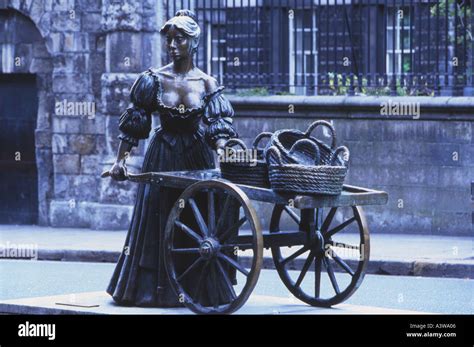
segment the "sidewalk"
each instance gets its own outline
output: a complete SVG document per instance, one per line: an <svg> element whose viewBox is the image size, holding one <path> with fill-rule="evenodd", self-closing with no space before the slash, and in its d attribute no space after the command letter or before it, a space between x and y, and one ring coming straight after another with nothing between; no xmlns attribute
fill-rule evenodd
<svg viewBox="0 0 474 347"><path fill-rule="evenodd" d="M435 277L473 278L474 270L473 239L468 237L458 237L423 235L381 234L372 233L371 238L371 249L370 260L367 273L376 274ZM35 226L0 225L0 257L10 254L7 249L20 249L27 246L37 249L37 260L99 262L116 262L123 247L126 235L126 231L109 231L84 229L43 227ZM264 268L274 268L270 250L264 250Z"/></svg>

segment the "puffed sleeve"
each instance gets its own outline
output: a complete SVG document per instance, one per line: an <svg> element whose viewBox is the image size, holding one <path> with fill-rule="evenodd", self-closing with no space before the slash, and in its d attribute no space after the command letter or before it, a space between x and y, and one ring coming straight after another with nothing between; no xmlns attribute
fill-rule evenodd
<svg viewBox="0 0 474 347"><path fill-rule="evenodd" d="M119 127L121 134L117 137L122 140L129 143L133 146L138 146L138 140L148 138L151 127L151 113L156 110L156 94L159 88L157 79L150 69L140 75L133 85L130 92L130 96L133 106L128 108L119 118Z"/></svg>
<svg viewBox="0 0 474 347"><path fill-rule="evenodd" d="M203 117L204 123L208 125L206 132L206 141L212 148L216 149L216 142L220 139L226 139L238 137L238 135L233 126L233 122L234 110L228 99L221 93L223 88L221 88L209 95Z"/></svg>

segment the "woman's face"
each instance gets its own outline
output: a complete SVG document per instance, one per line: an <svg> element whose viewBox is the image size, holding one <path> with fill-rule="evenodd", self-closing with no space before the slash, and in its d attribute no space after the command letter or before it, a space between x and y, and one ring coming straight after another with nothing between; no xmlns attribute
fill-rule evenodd
<svg viewBox="0 0 474 347"><path fill-rule="evenodd" d="M184 58L189 57L192 53L192 39L184 34L174 26L171 26L168 31L166 35L168 53L169 53L173 61L178 61Z"/></svg>

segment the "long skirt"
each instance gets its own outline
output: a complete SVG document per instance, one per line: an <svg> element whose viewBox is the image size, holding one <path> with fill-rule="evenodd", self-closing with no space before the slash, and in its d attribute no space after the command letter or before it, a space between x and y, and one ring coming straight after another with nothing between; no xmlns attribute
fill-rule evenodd
<svg viewBox="0 0 474 347"><path fill-rule="evenodd" d="M131 306L176 307L182 305L170 285L164 266L165 262L170 260L163 257L162 242L169 213L183 190L147 184L140 184L138 190L132 218L124 246L107 290L117 304ZM146 152L143 165L142 172L151 172L211 169L215 167L212 151L205 141L202 130L187 134L175 134L167 132L161 128L157 128ZM197 227L191 212L184 209L179 219L192 227ZM177 267L184 268L193 262L194 255L181 256L177 263ZM207 204L204 196L195 199L203 215L207 214ZM209 302L212 295L217 295L212 290L212 283L208 283L207 297L202 302ZM191 287L196 280L196 275L189 274L186 279ZM180 240L181 245L196 247L189 244L190 240ZM226 301L222 293L218 293L222 301Z"/></svg>

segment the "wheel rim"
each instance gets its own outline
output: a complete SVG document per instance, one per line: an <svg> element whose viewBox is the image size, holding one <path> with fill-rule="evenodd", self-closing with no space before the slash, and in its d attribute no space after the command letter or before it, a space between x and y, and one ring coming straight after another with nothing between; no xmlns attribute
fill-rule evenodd
<svg viewBox="0 0 474 347"><path fill-rule="evenodd" d="M370 249L370 241L368 228L362 208L358 206L343 208L328 208L326 212L321 209L308 209L303 212L292 208L286 205L276 205L273 211L270 228L271 233L279 233L282 223L282 218L289 220L300 230L306 230L309 234L309 239L307 243L296 250L291 250L287 247L272 247L272 254L274 263L280 277L285 285L295 297L313 306L328 307L339 303L347 299L356 291L363 281L369 259ZM298 261L302 267L296 271L291 270ZM338 240L338 238L349 239L351 243ZM312 276L307 276L311 269L313 272ZM357 255L356 260L352 259Z"/></svg>
<svg viewBox="0 0 474 347"><path fill-rule="evenodd" d="M245 193L234 184L213 180L195 183L186 189L175 204L169 216L165 232L165 267L171 284L180 301L195 313L208 314L232 313L238 309L246 302L257 282L263 258L263 241L260 225L254 209ZM190 255L191 259L182 267L179 263L184 255ZM237 237L250 229L250 233L244 243ZM180 221L182 216L187 216L187 222ZM194 276L198 280L189 282L189 278ZM188 225L193 218L194 224ZM186 240L186 246L181 245Z"/></svg>

